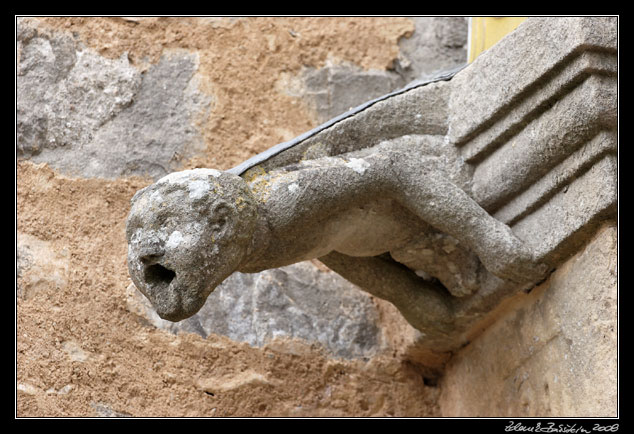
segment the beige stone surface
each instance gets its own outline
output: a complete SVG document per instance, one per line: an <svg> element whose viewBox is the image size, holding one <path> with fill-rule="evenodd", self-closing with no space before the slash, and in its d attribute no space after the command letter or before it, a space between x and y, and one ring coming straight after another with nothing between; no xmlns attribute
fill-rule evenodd
<svg viewBox="0 0 634 434"><path fill-rule="evenodd" d="M69 250L61 246L53 248L50 243L24 233L18 233L17 238L18 275L17 280L17 296L26 299L33 297L39 291L48 288L62 289L67 285L69 266Z"/></svg>
<svg viewBox="0 0 634 434"><path fill-rule="evenodd" d="M567 261L541 286L514 299L499 316L496 322L475 339L449 362L441 386L442 390L439 402L443 416L542 417L613 417L617 415L617 228L613 225L607 225L579 252Z"/></svg>

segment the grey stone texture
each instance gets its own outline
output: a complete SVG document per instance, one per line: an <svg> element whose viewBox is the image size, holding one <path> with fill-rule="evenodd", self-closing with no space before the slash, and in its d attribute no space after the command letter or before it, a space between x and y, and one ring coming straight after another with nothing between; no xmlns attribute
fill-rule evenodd
<svg viewBox="0 0 634 434"><path fill-rule="evenodd" d="M617 198L616 180L617 76L617 59L616 18L602 17L576 18L531 18L454 78L450 100L450 138L473 168L473 197L497 218L508 223L519 236L532 246L538 256L547 262L557 264L577 249L602 220L615 217Z"/></svg>
<svg viewBox="0 0 634 434"><path fill-rule="evenodd" d="M94 411L96 416L100 418L121 417L131 417L131 415L127 413L114 410L108 405L104 403L98 402L96 403L91 401L90 405Z"/></svg>
<svg viewBox="0 0 634 434"><path fill-rule="evenodd" d="M556 92L547 88L542 95L541 86L548 85L551 78L582 53L598 53L603 57L607 57L607 63L596 70L590 67L587 72L615 71L613 57L616 53L617 45L616 19L607 17L555 18L540 17L529 19L493 47L482 54L454 80L452 96L450 100L451 126L450 138L459 145L471 139L478 133L495 123L511 109L526 100L535 106L531 93L539 100L540 113L549 106L543 100ZM566 93L567 84L572 87L579 82L572 76L562 76L563 80L559 81L559 91Z"/></svg>
<svg viewBox="0 0 634 434"><path fill-rule="evenodd" d="M599 131L616 127L616 82L614 78L593 75L559 99L553 108L542 113L509 140L509 146L502 146L476 166L474 174L474 194L478 201L490 209L494 209L526 187L542 177L556 164L562 161L572 152L591 139ZM592 104L584 103L591 100ZM537 141L540 146L534 146Z"/></svg>
<svg viewBox="0 0 634 434"><path fill-rule="evenodd" d="M107 59L92 51L71 35L40 29L36 19L22 17L17 19L17 158L47 163L56 169L73 176L112 178L131 175L151 176L154 180L181 168L180 162L202 150L205 144L195 125L213 107L213 100L197 90L197 57L190 52L172 51L146 71L140 71L130 64L125 53L118 59ZM337 64L318 69L307 68L298 80L300 84L283 86L282 91L303 98L314 106L319 120L325 121L373 98L400 88L413 79L423 77L441 69L463 64L466 58L466 19L461 17L413 17L416 29L411 36L400 41L401 55L393 71L364 71L354 65Z"/></svg>
<svg viewBox="0 0 634 434"><path fill-rule="evenodd" d="M404 82L403 78L394 72L373 70L367 71L353 65L342 65L338 64L317 69L313 68L307 69L302 75L302 89L294 94L310 101L317 114L318 120L322 122L339 115L366 101L388 93L403 86Z"/></svg>
<svg viewBox="0 0 634 434"><path fill-rule="evenodd" d="M607 156L617 154L617 138L614 131L601 131L589 141L576 150L563 161L552 169L549 175L540 179L495 211L495 217L508 224L513 225L523 217L533 212L561 190L566 189L568 184L588 170L594 163Z"/></svg>
<svg viewBox="0 0 634 434"><path fill-rule="evenodd" d="M256 164L258 170L270 170L274 168L297 163L303 160L331 156L373 147L385 140L394 139L407 135L427 135L431 140L443 138L447 132L447 85L441 81L433 81L421 86L416 86L409 90L375 102L366 109L360 110L353 110L307 133L307 137L282 152L277 153ZM460 182L461 187L466 187L469 180L469 174L450 173L453 181ZM240 174L255 164L239 165L229 171ZM453 166L463 173L465 166L459 163L456 158L452 157L457 162L446 169L453 170ZM458 155L457 151L444 146L444 152ZM457 181L456 177L461 177L463 181ZM245 176L250 176L247 172Z"/></svg>
<svg viewBox="0 0 634 434"><path fill-rule="evenodd" d="M17 31L18 55L16 84L17 104L17 156L37 158L43 154L56 153L69 147L87 144L92 140L96 131L130 104L141 83L139 73L130 65L126 56L116 60L109 60L81 48L70 36L43 34L30 22L20 18Z"/></svg>
<svg viewBox="0 0 634 434"><path fill-rule="evenodd" d="M319 270L307 262L303 262L254 274L235 273L223 282L208 298L206 303L199 312L187 319L177 323L163 320L158 316L146 298L131 285L129 289L129 303L131 310L150 320L153 325L174 332L191 332L206 337L211 334L218 334L255 346L263 346L278 338L296 338L318 343L332 356L346 358L371 357L382 347L382 338L378 323L378 313L369 296L337 275Z"/></svg>
<svg viewBox="0 0 634 434"><path fill-rule="evenodd" d="M617 219L617 71L616 18L530 18L457 75L450 83L448 140L456 146L472 171L472 196L495 217L509 225L517 236L528 244L538 259L557 267L581 248L601 225ZM482 285L470 302L478 309L465 308L468 317L488 307L490 311L516 292L493 279ZM475 317L464 322L475 324Z"/></svg>
<svg viewBox="0 0 634 434"><path fill-rule="evenodd" d="M400 53L394 70L403 77L405 82L429 78L439 71L447 70L466 62L468 38L468 17L411 17L416 29L409 38L403 38L399 41Z"/></svg>
<svg viewBox="0 0 634 434"><path fill-rule="evenodd" d="M120 176L139 175L158 178L180 168L180 160L204 149L202 137L195 127L196 118L210 109L211 101L197 90L196 72L196 55L175 51L166 55L146 72L142 72L130 65L126 54L115 60L107 59L93 52L71 36L38 30L37 22L26 18L20 18L17 25L18 58L16 84L17 106L17 155L19 159L27 158L35 162L45 162L56 169L75 176L113 178Z"/></svg>
<svg viewBox="0 0 634 434"><path fill-rule="evenodd" d="M433 83L397 94L315 132L309 138L249 169L240 179L230 173L181 173L181 192L196 196L195 201L162 199L173 188L164 180L137 195L128 224L131 272L134 281L164 316L179 319L193 314L209 292L201 289L175 295L169 286L156 287L143 276L146 227L162 232L159 251L175 232L190 224L189 205L199 199L199 182L207 185L211 198L205 208L213 211L219 201L234 203L230 221L243 224L256 216L239 259L202 241L191 252L210 250L223 260L208 279L217 283L235 271L254 272L315 258L378 297L391 301L420 333L414 343L440 351L454 351L464 344L469 329L508 297L530 289L580 247L603 221L616 218L616 161L612 139L616 124L616 18L531 18L448 82ZM158 254L157 263L167 269L178 287L181 261L181 253L175 250ZM499 209L507 212L514 202L524 204L509 221L492 218ZM162 210L174 212L174 219L186 222L160 226ZM242 192L237 196L216 196L226 188ZM214 211L202 222L205 227L218 219ZM449 254L456 249L463 251L459 260ZM594 149L585 155L580 149Z"/></svg>

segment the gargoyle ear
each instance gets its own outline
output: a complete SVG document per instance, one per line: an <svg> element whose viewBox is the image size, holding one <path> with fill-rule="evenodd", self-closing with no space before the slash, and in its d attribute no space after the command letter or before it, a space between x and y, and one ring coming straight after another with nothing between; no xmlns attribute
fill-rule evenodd
<svg viewBox="0 0 634 434"><path fill-rule="evenodd" d="M237 217L237 210L225 201L218 201L213 207L210 219L210 223L215 236L216 237L221 237L232 234L232 230L235 225L235 220Z"/></svg>

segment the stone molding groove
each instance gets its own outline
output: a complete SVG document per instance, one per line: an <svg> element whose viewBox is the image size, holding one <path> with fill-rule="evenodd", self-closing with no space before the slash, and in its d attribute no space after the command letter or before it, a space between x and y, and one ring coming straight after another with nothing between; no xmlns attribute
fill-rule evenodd
<svg viewBox="0 0 634 434"><path fill-rule="evenodd" d="M541 260L555 265L574 252L601 220L615 216L617 199L617 18L530 18L451 81L449 138L460 150L462 156L473 168L473 197L498 219L511 226L516 234L538 252Z"/></svg>

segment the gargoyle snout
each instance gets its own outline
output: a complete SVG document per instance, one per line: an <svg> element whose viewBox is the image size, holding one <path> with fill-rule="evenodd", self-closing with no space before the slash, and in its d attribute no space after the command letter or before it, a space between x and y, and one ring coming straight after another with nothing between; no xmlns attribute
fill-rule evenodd
<svg viewBox="0 0 634 434"><path fill-rule="evenodd" d="M154 249L150 250L145 250L140 252L139 257L140 262L145 265L149 265L154 264L161 260L164 255L164 250L159 250Z"/></svg>
<svg viewBox="0 0 634 434"><path fill-rule="evenodd" d="M165 253L165 250L163 244L159 238L155 236L151 236L144 239L140 240L136 243L134 251L135 255L143 264L147 264L154 263L160 259Z"/></svg>

